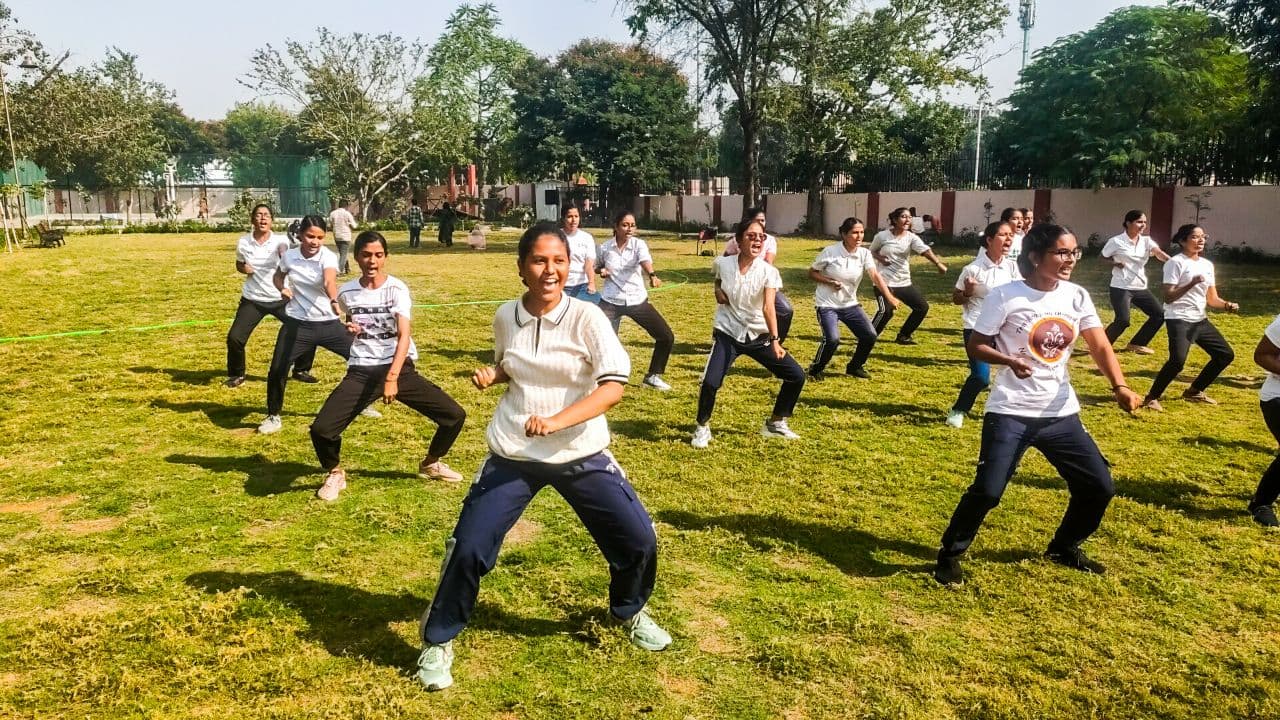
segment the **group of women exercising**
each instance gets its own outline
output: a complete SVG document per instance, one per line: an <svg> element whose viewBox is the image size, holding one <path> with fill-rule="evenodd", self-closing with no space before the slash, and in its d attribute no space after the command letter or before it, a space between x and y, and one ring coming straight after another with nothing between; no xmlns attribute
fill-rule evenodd
<svg viewBox="0 0 1280 720"><path fill-rule="evenodd" d="M634 645L662 651L672 639L644 610L656 578L657 543L651 519L612 454L605 413L621 399L632 364L616 333L621 317L630 317L653 337L656 345L642 383L658 391L672 389L662 378L675 337L648 297L647 287L661 286L647 245L637 236L631 212L616 217L611 238L597 247L571 206L562 213L562 224L536 223L518 240L517 269L526 292L498 308L493 321L495 363L474 371L471 380L477 389L505 386L485 434L488 450L446 546L438 588L423 619L417 677L429 691L452 685L453 638L464 629L475 607L481 578L494 567L502 540L537 492L549 485L573 507L608 562L610 614ZM1116 318L1105 330L1087 290L1069 280L1083 254L1072 231L1058 224L1030 222L1029 214L1012 208L984 229L980 253L958 274L951 300L961 307L969 374L945 422L960 428L981 391L989 386L975 479L963 494L942 537L933 576L944 585L962 580L960 560L1030 446L1039 449L1066 481L1071 501L1044 555L1053 562L1091 574L1105 571L1079 547L1098 527L1115 490L1107 461L1079 420L1080 405L1068 377L1068 361L1080 337L1123 410L1161 410L1159 397L1183 367L1191 342L1210 352L1210 362L1182 396L1191 402L1214 403L1204 392L1234 355L1206 315L1206 309L1239 310L1218 295L1202 227L1183 225L1172 240L1182 251L1170 258L1145 234L1146 215L1134 210L1101 253L1113 266L1110 297ZM387 241L376 231L363 231L352 244L359 277L337 286L335 255L324 247L325 219L304 217L299 247L279 243L260 207L237 250L237 269L246 274L244 296L228 339L228 387L243 383L244 345L253 326L266 314L284 315L268 377L267 417L259 431L276 432L289 368L307 374L317 346L346 357L349 369L311 424L311 439L326 477L317 497L336 501L347 482L340 464L341 432L377 399L402 401L438 424L420 467L422 476L457 482L462 477L442 461L462 428L466 412L444 391L414 371L410 292L404 283L386 273ZM909 255L921 254L945 274L947 268L910 229L910 211L896 208L888 217L891 226L863 248L866 226L852 217L840 225L839 241L823 249L809 268L823 340L806 372L783 345L793 313L774 262L778 249L762 211L750 208L713 268L716 308L691 445L705 449L711 441L710 419L724 376L739 354L753 358L783 382L761 432L767 438L797 439L788 422L807 379L820 382L840 343L839 323L849 328L858 342L845 372L863 379L873 346L901 302L913 309L896 339L909 344L929 305L911 283ZM1170 354L1144 400L1129 387L1112 346L1128 326L1130 304L1149 318L1125 349L1146 355L1161 322L1168 328ZM1261 392L1264 420L1280 442L1280 316L1259 343L1254 358L1269 373ZM1266 471L1248 508L1259 524L1280 526L1272 505L1280 494L1280 456ZM1162 307L1147 288L1145 264L1152 255L1164 263ZM856 291L865 276L875 287L878 309L872 321L861 308Z"/></svg>

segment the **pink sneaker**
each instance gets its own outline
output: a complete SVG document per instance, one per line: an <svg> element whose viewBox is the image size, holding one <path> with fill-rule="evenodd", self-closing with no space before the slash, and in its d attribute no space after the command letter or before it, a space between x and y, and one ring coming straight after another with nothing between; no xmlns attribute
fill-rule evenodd
<svg viewBox="0 0 1280 720"><path fill-rule="evenodd" d="M336 468L330 471L321 487L316 491L316 497L327 502L331 502L337 499L341 491L347 487L347 483L345 477L345 473L341 468Z"/></svg>
<svg viewBox="0 0 1280 720"><path fill-rule="evenodd" d="M453 483L461 482L464 478L461 474L451 468L442 461L438 461L428 464L424 462L419 465L419 475L424 478L429 479L435 479Z"/></svg>

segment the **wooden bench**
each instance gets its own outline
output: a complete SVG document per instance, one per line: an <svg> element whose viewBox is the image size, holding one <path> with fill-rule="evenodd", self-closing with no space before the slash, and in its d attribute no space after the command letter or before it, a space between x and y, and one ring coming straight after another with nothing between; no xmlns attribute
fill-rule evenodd
<svg viewBox="0 0 1280 720"><path fill-rule="evenodd" d="M53 229L46 222L42 222L37 225L37 230L39 234L41 247L49 248L63 246L65 245L64 231L60 229Z"/></svg>

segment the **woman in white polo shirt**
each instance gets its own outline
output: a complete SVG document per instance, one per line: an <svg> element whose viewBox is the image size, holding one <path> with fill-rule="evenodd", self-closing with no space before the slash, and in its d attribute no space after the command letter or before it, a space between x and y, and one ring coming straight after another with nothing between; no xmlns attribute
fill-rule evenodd
<svg viewBox="0 0 1280 720"><path fill-rule="evenodd" d="M1126 350L1145 355L1155 353L1148 345L1164 323L1164 317L1160 304L1148 289L1148 280L1145 269L1148 258L1153 256L1162 262L1168 261L1169 257L1150 236L1144 234L1148 224L1146 215L1140 210L1131 210L1125 215L1123 223L1124 232L1109 239L1101 251L1101 256L1111 262L1112 274L1109 291L1111 305L1114 311L1114 319L1106 328L1107 337L1113 344L1130 325L1130 304L1136 306L1149 317L1128 343Z"/></svg>
<svg viewBox="0 0 1280 720"><path fill-rule="evenodd" d="M651 651L663 650L672 640L644 611L656 580L657 544L652 521L608 448L610 437L604 413L621 399L630 370L629 357L598 307L563 294L569 263L569 246L562 232L551 223L538 223L525 232L518 243L518 268L527 292L499 308L494 320L495 365L476 370L471 381L482 390L497 383L507 385L485 433L490 452L475 479L445 550L440 582L419 630L425 646L418 660L417 678L430 691L451 686L452 640L464 629L475 607L481 578L494 567L502 540L536 494L549 485L571 505L608 561L610 575L609 600L611 615L636 646Z"/></svg>
<svg viewBox="0 0 1280 720"><path fill-rule="evenodd" d="M598 247L596 272L603 280L600 306L616 332L623 316L630 317L654 339L655 345L643 384L660 391L668 391L672 388L662 378L674 344L674 334L665 319L649 301L645 281L653 288L661 287L661 281L654 271L652 260L647 244L640 238L634 236L636 225L634 214L624 211L614 218L613 237Z"/></svg>
<svg viewBox="0 0 1280 720"><path fill-rule="evenodd" d="M945 585L962 580L960 557L972 543L987 513L999 502L1026 449L1036 447L1065 480L1071 497L1066 512L1045 554L1050 561L1081 571L1102 574L1106 569L1080 551L1080 544L1098 528L1115 489L1107 462L1079 419L1080 406L1069 380L1068 362L1077 339L1083 337L1094 361L1111 386L1120 408L1132 413L1140 398L1129 388L1088 293L1068 279L1082 254L1071 231L1055 224L1039 224L1026 235L1018 266L1024 279L999 286L988 293L966 346L971 357L998 367L986 406L975 480L962 497L942 538L934 578Z"/></svg>
<svg viewBox="0 0 1280 720"><path fill-rule="evenodd" d="M565 292L571 297L595 303L599 301L599 297L596 293L596 276L595 272L596 244L592 235L580 229L580 213L577 207L567 203L561 210L561 228L570 243L570 267Z"/></svg>
<svg viewBox="0 0 1280 720"><path fill-rule="evenodd" d="M992 289L1021 278L1016 261L1006 255L1012 244L1014 233L1012 225L1006 222L989 223L983 234L985 249L975 260L962 269L953 292L952 303L962 306L963 338L967 344L986 297ZM990 378L990 366L985 362L969 354L968 360L970 372L945 422L954 428L961 428L979 393L988 387Z"/></svg>
<svg viewBox="0 0 1280 720"><path fill-rule="evenodd" d="M871 253L861 245L865 234L865 226L859 218L845 218L838 230L841 241L821 250L807 273L815 283L815 308L823 337L814 360L808 370L809 377L821 382L826 366L835 355L840 343L839 323L844 323L857 339L856 348L846 367L846 374L865 379L870 377L864 366L879 336L860 305L857 290L864 275L870 277L877 290L894 309L900 304L876 268Z"/></svg>
<svg viewBox="0 0 1280 720"><path fill-rule="evenodd" d="M706 448L712 437L709 424L718 392L729 369L740 354L750 356L783 382L770 416L763 425L762 433L765 437L797 439L798 435L789 429L788 422L805 382L805 371L783 347L778 336L774 296L783 285L778 270L763 259L766 232L763 224L754 220L740 223L734 234L740 251L737 255L717 257L714 263L716 310L713 323L713 343L702 378L694 432L691 443L694 448Z"/></svg>
<svg viewBox="0 0 1280 720"><path fill-rule="evenodd" d="M1238 304L1221 299L1217 293L1214 264L1203 256L1207 238L1203 228L1193 223L1180 226L1170 242L1181 247L1181 252L1168 260L1163 268L1164 315L1168 333L1169 357L1158 373L1144 401L1143 407L1158 411L1163 409L1159 401L1164 391L1183 369L1192 343L1198 345L1210 355L1210 360L1183 394L1183 398L1193 402L1216 404L1204 391L1234 359L1234 350L1207 317L1206 306L1232 313L1239 310Z"/></svg>
<svg viewBox="0 0 1280 720"><path fill-rule="evenodd" d="M461 431L467 414L446 392L416 372L417 350L411 336L411 296L405 283L385 273L387 244L380 232L369 230L356 236L351 250L362 275L338 288L338 306L346 316L346 328L353 336L346 375L325 401L309 431L319 462L328 475L316 496L326 501L334 501L346 486L346 472L340 467L341 435L359 413L380 397L386 403L398 400L439 425L418 468L421 477L459 482L463 477L442 461Z"/></svg>
<svg viewBox="0 0 1280 720"><path fill-rule="evenodd" d="M783 291L779 289L775 294L775 313L777 320L777 334L784 345L788 337L794 316L794 309ZM776 258L779 247L776 237L766 231L766 237L762 257L768 264L776 266ZM751 221L759 222L762 226L767 228L767 216L763 208L753 207L744 210L743 217L739 224L744 224ZM739 245L736 240L731 238L726 244L722 255L727 256L736 255L739 251Z"/></svg>
<svg viewBox="0 0 1280 720"><path fill-rule="evenodd" d="M920 291L912 284L909 260L913 253L920 254L933 263L940 273L946 274L947 267L917 235L910 230L912 216L907 208L897 208L889 214L890 229L878 233L874 238L869 249L876 262L880 273L896 298L913 310L900 330L896 339L899 344L915 344L912 335L928 314L929 304ZM877 335L881 334L894 315L894 305L877 289L876 293L878 309L872 321Z"/></svg>
<svg viewBox="0 0 1280 720"><path fill-rule="evenodd" d="M266 316L271 315L284 323L286 301L274 285L272 279L279 260L290 247L289 238L272 232L273 213L268 205L258 204L251 210L252 230L240 238L237 244L235 264L237 271L245 275L241 297L234 319L226 337L227 351L227 379L223 384L229 388L238 387L246 381L246 345L253 331ZM294 367L293 378L301 382L313 383L318 381L311 374L315 350L299 357Z"/></svg>
<svg viewBox="0 0 1280 720"><path fill-rule="evenodd" d="M338 261L334 253L324 246L326 223L319 215L307 215L299 222L300 245L283 253L273 277L274 285L288 301L285 321L279 330L267 380L267 418L258 426L258 432L264 434L277 433L282 427L281 414L288 378L287 369L299 358L321 346L347 360L353 337L337 316L337 287L336 280Z"/></svg>
<svg viewBox="0 0 1280 720"><path fill-rule="evenodd" d="M1280 445L1280 316L1276 316L1266 329L1254 352L1254 362L1268 372L1260 391L1260 404L1265 425ZM1274 504L1280 496L1280 454L1276 455L1261 477L1254 495L1247 508L1256 522L1267 527L1280 527L1280 520L1275 513Z"/></svg>

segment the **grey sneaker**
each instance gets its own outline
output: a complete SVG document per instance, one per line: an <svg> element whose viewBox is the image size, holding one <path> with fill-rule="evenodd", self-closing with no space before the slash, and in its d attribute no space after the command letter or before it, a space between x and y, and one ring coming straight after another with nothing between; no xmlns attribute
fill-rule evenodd
<svg viewBox="0 0 1280 720"><path fill-rule="evenodd" d="M437 691L445 689L452 685L451 667L454 655L451 641L443 644L430 644L425 647L418 658L418 670L416 674L417 678L428 691Z"/></svg>
<svg viewBox="0 0 1280 720"><path fill-rule="evenodd" d="M367 406L360 414L365 417L377 419L383 417L382 413L371 406Z"/></svg>
<svg viewBox="0 0 1280 720"><path fill-rule="evenodd" d="M955 410L949 411L945 421L947 425L958 429L963 427L965 418L965 414Z"/></svg>
<svg viewBox="0 0 1280 720"><path fill-rule="evenodd" d="M327 502L331 502L337 499L341 491L345 489L347 485L345 478L345 472L339 468L336 468L329 472L324 483L316 492L316 497Z"/></svg>
<svg viewBox="0 0 1280 720"><path fill-rule="evenodd" d="M777 421L765 421L762 431L762 436L768 438L781 438L791 440L800 438L801 437L790 429L786 419L782 419Z"/></svg>
<svg viewBox="0 0 1280 720"><path fill-rule="evenodd" d="M280 415L269 415L257 428L258 434L272 434L278 432L282 429L282 421Z"/></svg>
<svg viewBox="0 0 1280 720"><path fill-rule="evenodd" d="M623 629L634 646L650 651L661 651L670 645L672 640L671 636L651 619L643 607L637 614L621 623Z"/></svg>
<svg viewBox="0 0 1280 720"><path fill-rule="evenodd" d="M712 434L709 425L696 425L691 441L691 447L698 449L705 449L709 444L712 438Z"/></svg>

